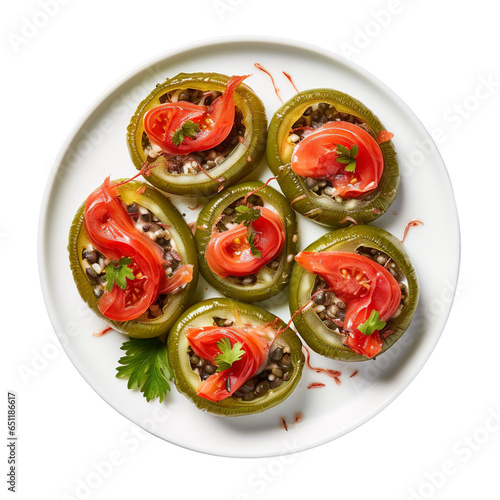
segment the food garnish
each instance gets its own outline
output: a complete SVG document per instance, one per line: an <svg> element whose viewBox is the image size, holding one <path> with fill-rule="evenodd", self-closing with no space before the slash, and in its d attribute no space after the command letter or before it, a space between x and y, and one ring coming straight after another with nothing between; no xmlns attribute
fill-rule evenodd
<svg viewBox="0 0 500 500"><path fill-rule="evenodd" d="M232 346L229 338L225 337L217 342L217 346L221 352L219 355L215 357L215 361L217 368L216 372L220 372L228 369L232 366L234 362L240 360L245 352L242 348L242 344L239 342L235 342Z"/></svg>
<svg viewBox="0 0 500 500"><path fill-rule="evenodd" d="M132 269L128 266L132 263L132 258L125 257L116 262L113 261L105 267L105 277L107 282L106 287L106 291L111 291L115 283L124 291L127 287L127 279L134 280L135 276Z"/></svg>
<svg viewBox="0 0 500 500"><path fill-rule="evenodd" d="M249 225L248 227L247 238L250 248L252 255L257 258L262 258L262 254L260 250L255 246L255 234L256 234L251 226Z"/></svg>
<svg viewBox="0 0 500 500"><path fill-rule="evenodd" d="M379 312L373 309L369 317L365 322L357 326L358 330L365 335L368 336L376 331L381 330L385 327L387 321L383 321L380 319Z"/></svg>
<svg viewBox="0 0 500 500"><path fill-rule="evenodd" d="M237 224L243 223L246 226L248 226L254 221L260 218L261 214L260 210L253 207L249 207L245 205L240 205L235 208L236 212L238 212L238 216L234 219Z"/></svg>
<svg viewBox="0 0 500 500"><path fill-rule="evenodd" d="M169 363L167 345L163 341L158 338L144 339L137 339L133 338L128 341L124 342L120 349L125 351L126 355L120 358L119 362L121 366L117 367L117 372L116 377L121 378L128 379L127 388L132 389L138 388L141 391L148 402L158 397L160 403L163 401L166 394L171 389L169 381L173 380L174 375Z"/></svg>
<svg viewBox="0 0 500 500"><path fill-rule="evenodd" d="M200 125L190 120L185 121L181 127L175 132L172 138L172 143L176 146L180 145L184 141L185 137L195 138L198 132L200 132Z"/></svg>
<svg viewBox="0 0 500 500"><path fill-rule="evenodd" d="M359 148L355 143L350 150L341 144L336 144L336 151L338 155L336 159L335 159L338 163L345 164L344 170L348 172L354 172L356 165L356 158L359 152Z"/></svg>

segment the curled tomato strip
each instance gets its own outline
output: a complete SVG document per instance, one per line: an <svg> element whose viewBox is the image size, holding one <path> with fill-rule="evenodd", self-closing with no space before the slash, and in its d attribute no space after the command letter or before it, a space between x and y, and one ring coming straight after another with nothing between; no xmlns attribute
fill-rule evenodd
<svg viewBox="0 0 500 500"><path fill-rule="evenodd" d="M292 156L291 167L294 172L303 177L307 177L327 179L331 181L336 195L346 198L356 198L377 188L383 172L384 160L380 147L372 136L362 128L349 122L338 121L329 122L307 135L295 148ZM350 150L356 144L359 149L356 159L355 172L345 171L346 165L336 161L339 155L336 151L336 147L340 144Z"/></svg>
<svg viewBox="0 0 500 500"><path fill-rule="evenodd" d="M211 106L199 105L184 101L161 104L149 110L144 117L144 126L151 143L157 145L166 154L182 155L197 151L202 151L212 149L224 141L229 134L234 124L235 111L234 92L243 80L250 75L231 77L222 95L213 101ZM182 142L176 146L173 142L173 136L188 120L200 126L200 130L194 138L186 136Z"/></svg>
<svg viewBox="0 0 500 500"><path fill-rule="evenodd" d="M192 281L193 277L193 265L181 265L174 273L174 274L166 279L165 285L161 291L160 290L160 295L165 294L169 294L173 292L182 286Z"/></svg>
<svg viewBox="0 0 500 500"><path fill-rule="evenodd" d="M344 328L348 333L346 341L347 345L357 353L372 357L379 353L382 348L382 340L377 330L368 336L358 330L359 325L366 322L373 310L378 311L381 321L387 321L392 317L398 308L401 300L401 292L398 282L386 268L368 258L353 253L336 251L310 252L303 251L296 256L295 260L308 271L324 278L330 288L346 305Z"/></svg>
<svg viewBox="0 0 500 500"><path fill-rule="evenodd" d="M388 131L384 130L380 132L379 132L376 139L378 144L382 144L391 140L394 136L394 134Z"/></svg>
<svg viewBox="0 0 500 500"><path fill-rule="evenodd" d="M265 207L253 207L260 210L261 216L250 224L255 234L254 245L261 254L261 258L253 255L247 238L248 230L243 224L239 224L231 229L221 232L216 231L212 234L206 250L206 256L207 264L214 273L223 278L230 276L244 276L256 273L261 268L277 256L281 251L285 242L286 234L283 222L278 214Z"/></svg>
<svg viewBox="0 0 500 500"><path fill-rule="evenodd" d="M277 330L271 326L261 327L246 326L242 328L209 326L200 328L191 328L185 333L191 347L197 356L207 360L216 365L215 359L221 352L216 343L224 338L229 338L232 346L237 342L242 344L243 356L239 360L234 362L231 367L223 371L215 373L200 383L197 389L198 396L211 401L221 401L235 392L248 380L260 371L267 362L269 350L277 334Z"/></svg>
<svg viewBox="0 0 500 500"><path fill-rule="evenodd" d="M85 204L84 218L85 230L93 246L107 258L117 262L124 257L132 258L131 268L135 276L134 280L127 280L126 290L121 289L115 282L111 291L106 291L100 299L98 307L102 314L111 320L124 321L135 319L142 315L157 299L160 294L172 287L170 283L176 276L177 272L168 280L163 269L163 251L160 246L155 243L135 227L119 199L118 189L106 178L103 184L88 197ZM177 271L183 268L193 266L181 266ZM187 280L186 275L181 280ZM180 282L180 277L175 279Z"/></svg>

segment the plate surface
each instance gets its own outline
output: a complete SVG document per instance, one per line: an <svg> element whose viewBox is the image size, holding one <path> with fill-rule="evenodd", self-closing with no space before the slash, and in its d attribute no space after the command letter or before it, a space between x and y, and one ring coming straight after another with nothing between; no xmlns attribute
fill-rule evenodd
<svg viewBox="0 0 500 500"><path fill-rule="evenodd" d="M206 453L238 457L261 457L297 452L335 439L367 421L395 399L417 374L429 357L445 325L453 299L458 274L460 241L458 219L452 190L445 166L429 134L408 107L391 91L375 78L357 66L321 49L283 40L224 39L197 44L163 56L137 69L116 84L99 99L77 125L62 149L48 183L41 212L39 239L39 261L41 281L47 308L55 330L66 352L80 373L101 397L127 418L156 435L172 443ZM416 218L425 224L410 230L405 244L419 276L421 291L419 308L410 328L396 345L375 360L359 363L341 363L312 354L312 365L342 370L341 385L336 385L333 379L305 368L301 383L289 399L277 407L255 416L232 418L223 418L203 413L173 388L163 403L147 403L140 392L127 390L126 381L115 378L117 362L124 352L119 349L126 337L113 331L97 339L90 334L104 326L82 302L73 283L66 250L68 231L74 214L87 195L109 175L113 178L133 176L136 172L129 157L125 139L126 127L139 102L160 82L181 72L215 71L230 75L254 73L247 81L264 102L269 120L280 104L267 75L253 68L257 61L270 70L285 101L295 93L282 71L288 72L300 90L318 87L331 87L352 95L369 107L395 136L394 140L402 173L400 194L388 212L373 223L401 238L408 222ZM299 216L299 249L303 248L328 230ZM290 317L285 293L259 304L287 321ZM185 213L187 222L194 221L199 210L191 210L198 200L172 197L172 201ZM196 300L220 295L200 277ZM271 175L265 161L246 180L267 180ZM311 382L325 383L324 388L307 390ZM289 431L285 432L280 423L281 416L288 422ZM298 413L304 414L303 422L292 424ZM270 185L280 189L274 180Z"/></svg>

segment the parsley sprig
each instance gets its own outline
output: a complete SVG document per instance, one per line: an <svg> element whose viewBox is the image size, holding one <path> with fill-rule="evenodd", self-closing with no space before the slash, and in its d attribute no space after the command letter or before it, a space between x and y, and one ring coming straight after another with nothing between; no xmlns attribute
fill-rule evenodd
<svg viewBox="0 0 500 500"><path fill-rule="evenodd" d="M217 372L220 372L226 370L232 366L234 362L240 360L245 352L242 348L242 343L236 342L231 347L231 342L229 338L225 337L217 342L217 347L220 349L221 353L215 357L215 362L217 366Z"/></svg>
<svg viewBox="0 0 500 500"><path fill-rule="evenodd" d="M247 237L248 242L250 246L251 252L254 257L261 258L262 256L261 252L255 246L255 242L254 244L255 238L255 233L253 229L249 226L248 228Z"/></svg>
<svg viewBox="0 0 500 500"><path fill-rule="evenodd" d="M380 330L385 327L386 323L380 319L379 312L373 309L368 319L363 323L358 326L358 330L365 335L368 336L375 332L376 330Z"/></svg>
<svg viewBox="0 0 500 500"><path fill-rule="evenodd" d="M237 223L242 223L247 227L251 222L255 221L261 217L261 213L260 210L250 207L246 205L238 205L235 209L238 214L234 221Z"/></svg>
<svg viewBox="0 0 500 500"><path fill-rule="evenodd" d="M251 223L255 221L261 217L261 213L260 210L244 205L238 205L235 209L238 214L236 218L235 217L235 222L239 224L242 223L248 228L247 235L247 239L250 246L251 251L252 255L256 257L261 258L262 256L261 252L256 248L254 243L255 239L255 233L251 227Z"/></svg>
<svg viewBox="0 0 500 500"><path fill-rule="evenodd" d="M173 379L173 373L168 360L168 353L166 344L157 338L145 339L133 338L123 343L121 349L127 353L117 361L123 366L117 367L117 372L116 377L128 379L128 388L131 389L137 388L141 391L148 402L153 399L158 398L161 404L166 394L170 389L170 385L168 381Z"/></svg>
<svg viewBox="0 0 500 500"><path fill-rule="evenodd" d="M113 261L105 267L105 277L107 281L106 288L107 291L112 291L113 286L115 282L121 289L125 290L127 286L127 279L131 280L135 279L132 269L128 267L132 263L132 258L127 257L125 258L121 258L117 263Z"/></svg>
<svg viewBox="0 0 500 500"><path fill-rule="evenodd" d="M356 167L356 158L359 152L359 148L355 143L350 150L343 145L337 144L336 147L336 151L338 155L336 161L342 164L345 164L345 171L354 172Z"/></svg>
<svg viewBox="0 0 500 500"><path fill-rule="evenodd" d="M182 125L179 129L175 131L174 135L172 137L172 141L175 146L179 146L184 140L186 136L191 138L195 138L197 134L200 130L200 126L192 121L188 120L182 124Z"/></svg>

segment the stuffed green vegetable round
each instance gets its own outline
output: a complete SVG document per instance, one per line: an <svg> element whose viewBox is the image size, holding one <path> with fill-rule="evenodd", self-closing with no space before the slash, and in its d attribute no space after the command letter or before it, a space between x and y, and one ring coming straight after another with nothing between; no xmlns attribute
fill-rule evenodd
<svg viewBox="0 0 500 500"><path fill-rule="evenodd" d="M290 277L297 244L297 226L295 214L283 196L274 189L259 182L247 182L226 189L212 199L199 214L195 236L199 254L201 272L206 280L219 291L229 297L249 302L264 300L275 295L286 287Z"/></svg>
<svg viewBox="0 0 500 500"><path fill-rule="evenodd" d="M292 314L298 311L293 320L300 335L313 350L326 357L346 361L362 361L372 358L388 349L402 336L409 326L418 304L419 290L415 270L401 242L385 230L370 226L359 225L333 231L320 238L297 255L290 284L290 309Z"/></svg>
<svg viewBox="0 0 500 500"><path fill-rule="evenodd" d="M314 89L301 92L288 101L274 114L269 128L267 148L267 159L271 169L278 178L282 191L295 210L317 223L333 227L343 227L370 222L385 213L397 195L400 175L394 147L391 141L393 134L388 132L374 114L361 102L346 94L333 89Z"/></svg>
<svg viewBox="0 0 500 500"><path fill-rule="evenodd" d="M68 247L71 271L81 297L95 313L114 329L132 337L141 338L155 337L166 333L183 310L188 306L197 284L198 267L195 243L190 230L180 214L170 202L154 188L138 182L111 182L108 177L100 187L90 194L75 216L70 230Z"/></svg>
<svg viewBox="0 0 500 500"><path fill-rule="evenodd" d="M195 404L199 409L223 416L238 416L258 413L281 403L293 392L301 376L304 363L301 340L285 323L272 314L254 305L225 298L216 298L201 302L191 307L178 319L168 336L169 362L175 374L176 388Z"/></svg>
<svg viewBox="0 0 500 500"><path fill-rule="evenodd" d="M267 129L267 120L264 107L261 101L248 86L242 83L248 76L228 76L216 73L182 73L157 86L139 105L129 124L127 138L130 155L136 168L143 171L148 182L167 192L187 196L207 196L235 183L250 173L258 166L265 152Z"/></svg>

